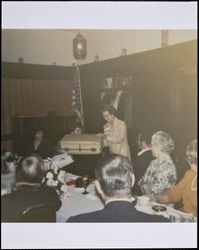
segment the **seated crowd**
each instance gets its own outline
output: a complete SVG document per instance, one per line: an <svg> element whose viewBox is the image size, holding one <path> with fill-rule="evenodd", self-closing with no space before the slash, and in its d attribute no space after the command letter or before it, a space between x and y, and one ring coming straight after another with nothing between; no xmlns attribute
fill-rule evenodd
<svg viewBox="0 0 199 250"><path fill-rule="evenodd" d="M134 196L141 195L148 196L151 201L155 201L173 206L175 203L182 202L181 210L187 213L190 213L197 217L197 140L192 141L187 147L186 152L186 158L190 168L184 175L182 179L178 181L175 163L172 159L171 153L174 148L174 142L170 135L163 131L158 131L151 135L144 131L138 134L137 144L140 150L135 158L131 159L120 154L111 152L102 155L95 165L95 184L98 194L102 199L105 205L103 209L101 210L69 217L67 222L169 222L169 219L159 215L151 215L137 211L134 205ZM61 198L53 187L50 187L42 182L51 167L44 159L55 154L56 150L48 140L44 136L44 131L38 129L35 134L34 139L26 148L24 156L20 161L17 166L15 174L15 181L10 194L6 194L1 197L1 207L2 211L1 216L2 222L21 222L21 216L26 208L43 203L52 206L56 212L59 210L62 204ZM71 129L71 134L80 134L82 130L81 124L72 124ZM69 166L66 171L72 172L72 168ZM109 113L105 115L111 120L111 116Z"/></svg>

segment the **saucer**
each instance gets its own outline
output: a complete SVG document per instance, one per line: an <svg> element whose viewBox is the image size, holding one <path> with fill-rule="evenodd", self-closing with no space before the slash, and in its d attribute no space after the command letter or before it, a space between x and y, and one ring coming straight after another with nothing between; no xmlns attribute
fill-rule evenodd
<svg viewBox="0 0 199 250"><path fill-rule="evenodd" d="M153 208L152 209L157 212L162 212L167 210L168 209L164 206L160 205L155 205L151 207Z"/></svg>

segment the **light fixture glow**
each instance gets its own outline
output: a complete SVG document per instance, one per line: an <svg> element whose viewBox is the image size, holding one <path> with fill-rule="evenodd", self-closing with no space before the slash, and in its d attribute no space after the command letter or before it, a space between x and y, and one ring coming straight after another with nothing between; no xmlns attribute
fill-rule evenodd
<svg viewBox="0 0 199 250"><path fill-rule="evenodd" d="M80 60L85 59L85 58L87 54L86 39L79 33L73 40L73 55L75 59Z"/></svg>

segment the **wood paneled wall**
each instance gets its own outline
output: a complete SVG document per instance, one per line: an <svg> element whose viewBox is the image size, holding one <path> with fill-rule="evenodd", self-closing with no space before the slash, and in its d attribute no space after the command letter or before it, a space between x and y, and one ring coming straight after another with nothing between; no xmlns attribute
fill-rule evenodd
<svg viewBox="0 0 199 250"><path fill-rule="evenodd" d="M80 68L85 119L87 132L97 132L102 125L99 118L100 112L100 81L104 78L118 76L122 75L127 76L131 75L133 79L133 84L131 92L133 97L132 106L132 121L133 127L131 131L128 131L129 138L135 143L130 146L134 149L136 146L136 133L144 129L149 129L152 131L162 130L166 131L172 135L176 143L176 150L184 155L186 145L192 140L197 137L197 106L196 108L197 99L196 95L197 89L197 76L196 72L197 56L197 41L192 41L184 43L126 56L98 62L81 66Z"/></svg>
<svg viewBox="0 0 199 250"><path fill-rule="evenodd" d="M13 134L12 117L17 116L25 116L29 117L40 116L46 116L49 111L53 110L59 115L71 115L72 91L73 86L72 81L57 80L21 79L3 79L1 88L2 92L2 104L1 127L1 134ZM11 149L11 141L4 141L2 147Z"/></svg>

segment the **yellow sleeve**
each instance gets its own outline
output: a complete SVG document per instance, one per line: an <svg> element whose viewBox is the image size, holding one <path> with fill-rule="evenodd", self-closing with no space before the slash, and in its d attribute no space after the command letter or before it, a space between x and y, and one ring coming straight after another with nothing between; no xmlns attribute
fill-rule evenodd
<svg viewBox="0 0 199 250"><path fill-rule="evenodd" d="M190 173L186 172L183 178L179 181L177 185L174 186L171 190L166 193L168 200L168 202L177 202L181 200L182 198L182 192L186 185L189 178L189 174Z"/></svg>

